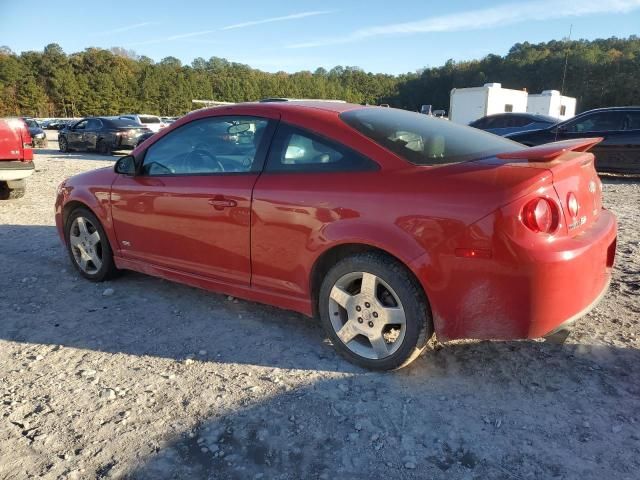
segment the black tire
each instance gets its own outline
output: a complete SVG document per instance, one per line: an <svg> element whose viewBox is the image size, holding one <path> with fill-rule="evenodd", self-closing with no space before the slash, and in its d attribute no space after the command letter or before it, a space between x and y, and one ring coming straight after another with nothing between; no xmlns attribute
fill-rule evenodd
<svg viewBox="0 0 640 480"><path fill-rule="evenodd" d="M410 271L403 265L383 254L371 252L350 256L340 261L329 270L324 279L320 291L318 309L325 332L338 352L351 362L368 369L377 370L390 370L404 367L417 358L424 349L433 332L433 325L429 303L423 290ZM332 323L329 308L329 299L331 291L338 280L353 272L365 272L373 274L392 288L400 301L405 313L405 332L401 343L395 352L385 358L373 359L356 354L344 343L340 340Z"/></svg>
<svg viewBox="0 0 640 480"><path fill-rule="evenodd" d="M59 147L59 151L63 153L65 153L69 152L68 142L65 137L61 137L58 139Z"/></svg>
<svg viewBox="0 0 640 480"><path fill-rule="evenodd" d="M104 140L103 141L102 139L97 142L96 149L97 152L103 155L111 155L112 153L111 149Z"/></svg>
<svg viewBox="0 0 640 480"><path fill-rule="evenodd" d="M112 249L105 231L97 217L88 209L80 207L73 210L69 215L66 221L64 230L66 247L69 256L72 263L78 272L85 278L94 282L101 282L112 278L119 273L114 263ZM75 220L80 217L87 219L98 232L100 239L100 255L102 263L99 269L94 272L88 272L82 269L75 257L72 249L70 240L71 230Z"/></svg>
<svg viewBox="0 0 640 480"><path fill-rule="evenodd" d="M22 198L25 194L26 189L25 182L24 181L20 182L11 182L19 185L10 187L8 186L7 182L0 182L0 200L8 200Z"/></svg>

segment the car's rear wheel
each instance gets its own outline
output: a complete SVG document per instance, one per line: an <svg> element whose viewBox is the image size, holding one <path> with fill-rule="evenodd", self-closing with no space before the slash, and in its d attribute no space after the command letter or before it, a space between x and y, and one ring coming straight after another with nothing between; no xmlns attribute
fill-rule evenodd
<svg viewBox="0 0 640 480"><path fill-rule="evenodd" d="M65 153L67 153L69 150L68 143L65 137L60 137L58 141L59 145L59 148L60 152Z"/></svg>
<svg viewBox="0 0 640 480"><path fill-rule="evenodd" d="M104 140L99 140L96 147L97 152L104 155L109 155L112 153L111 150L107 144Z"/></svg>
<svg viewBox="0 0 640 480"><path fill-rule="evenodd" d="M386 370L400 368L407 365L420 354L433 332L430 310L426 296L412 275L405 267L389 257L375 252L355 255L342 260L329 270L323 281L319 297L319 311L325 331L339 353L355 364L371 369Z"/></svg>
<svg viewBox="0 0 640 480"><path fill-rule="evenodd" d="M23 197L25 194L26 188L26 184L25 180L15 180L17 181L4 182L0 182L0 200L4 200L17 199Z"/></svg>
<svg viewBox="0 0 640 480"><path fill-rule="evenodd" d="M96 216L86 208L76 208L68 217L65 227L65 235L68 252L72 262L82 276L92 281L100 282L112 277L117 273L110 244L103 228Z"/></svg>

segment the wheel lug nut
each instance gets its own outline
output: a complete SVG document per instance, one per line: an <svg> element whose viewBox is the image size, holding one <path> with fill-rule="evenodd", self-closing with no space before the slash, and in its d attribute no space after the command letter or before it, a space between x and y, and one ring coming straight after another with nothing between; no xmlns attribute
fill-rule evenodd
<svg viewBox="0 0 640 480"><path fill-rule="evenodd" d="M357 323L363 323L363 319L362 317L358 317L357 321L359 322Z"/></svg>
<svg viewBox="0 0 640 480"><path fill-rule="evenodd" d="M355 310L359 312L361 311L361 307L359 305L355 307L357 309Z"/></svg>
<svg viewBox="0 0 640 480"><path fill-rule="evenodd" d="M369 321L368 324L369 327L373 327L374 325L375 324L371 321Z"/></svg>
<svg viewBox="0 0 640 480"><path fill-rule="evenodd" d="M370 307L370 303L369 302L365 302L365 307L368 308Z"/></svg>
<svg viewBox="0 0 640 480"><path fill-rule="evenodd" d="M378 318L378 314L377 312L373 312L373 316L374 318Z"/></svg>

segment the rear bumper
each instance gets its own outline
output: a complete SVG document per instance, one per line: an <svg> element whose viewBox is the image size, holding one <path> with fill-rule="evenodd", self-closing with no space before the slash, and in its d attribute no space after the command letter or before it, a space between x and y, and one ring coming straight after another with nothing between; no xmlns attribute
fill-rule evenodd
<svg viewBox="0 0 640 480"><path fill-rule="evenodd" d="M616 246L617 225L615 216L611 212L603 210L594 224L588 230L573 238L564 238L545 245L533 245L519 244L504 237L500 238L491 259L450 258L451 276L447 282L447 290L427 292L431 301L436 332L441 339L475 338L480 339L513 339L542 337L562 328L588 313L605 294L610 281Z"/></svg>
<svg viewBox="0 0 640 480"><path fill-rule="evenodd" d="M33 174L34 170L34 163L31 161L27 162L17 161L0 161L0 181L8 181L24 179Z"/></svg>

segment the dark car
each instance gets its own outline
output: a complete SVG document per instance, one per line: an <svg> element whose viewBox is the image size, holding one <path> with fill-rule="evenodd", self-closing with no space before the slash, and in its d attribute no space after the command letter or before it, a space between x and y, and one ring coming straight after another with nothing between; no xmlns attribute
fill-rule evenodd
<svg viewBox="0 0 640 480"><path fill-rule="evenodd" d="M512 133L540 129L549 127L558 123L559 119L550 116L528 113L502 113L483 117L470 123L469 126L502 136Z"/></svg>
<svg viewBox="0 0 640 480"><path fill-rule="evenodd" d="M43 148L47 147L48 142L44 131L38 123L37 121L31 118L22 118L26 124L32 139L32 143L34 147L38 148Z"/></svg>
<svg viewBox="0 0 640 480"><path fill-rule="evenodd" d="M44 129L51 130L61 130L65 127L70 123L73 123L73 121L66 120L60 119L53 119L49 121L44 125Z"/></svg>
<svg viewBox="0 0 640 480"><path fill-rule="evenodd" d="M58 138L59 148L62 153L71 150L91 150L108 155L114 150L131 150L137 145L139 136L151 131L132 120L109 117L89 117L67 126L59 132Z"/></svg>
<svg viewBox="0 0 640 480"><path fill-rule="evenodd" d="M155 132L150 131L145 133L144 133L138 137L136 144L136 147L140 145L146 140L155 134Z"/></svg>
<svg viewBox="0 0 640 480"><path fill-rule="evenodd" d="M507 135L508 138L529 146L534 146L554 141L592 137L602 137L603 141L592 149L596 159L596 169L601 172L624 173L640 173L640 107L614 107L591 110L583 113L571 119L548 128L538 130Z"/></svg>

